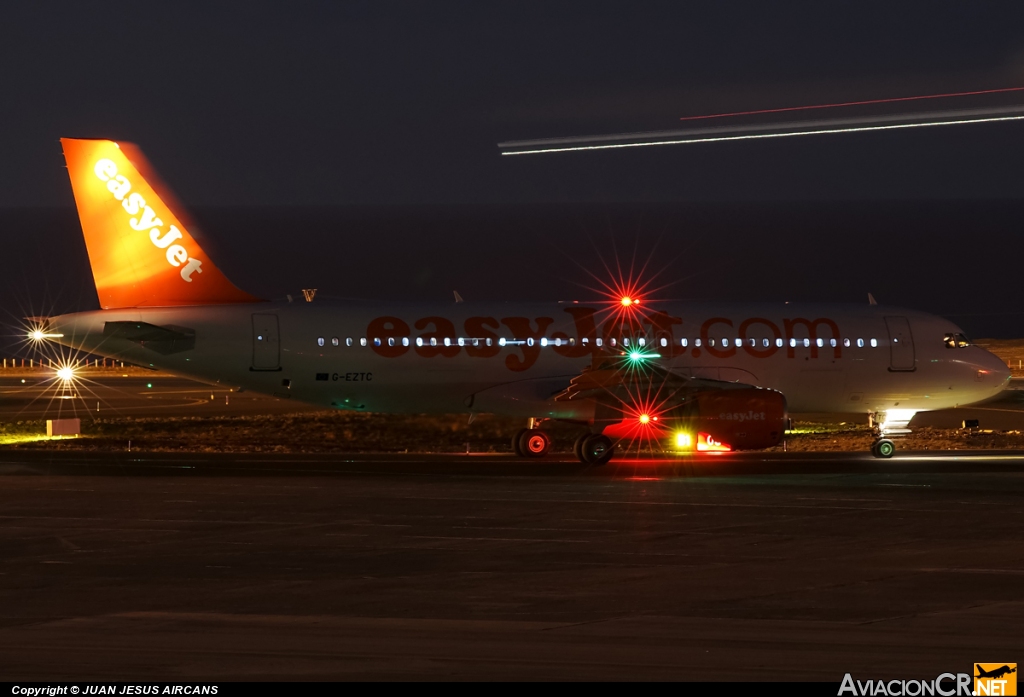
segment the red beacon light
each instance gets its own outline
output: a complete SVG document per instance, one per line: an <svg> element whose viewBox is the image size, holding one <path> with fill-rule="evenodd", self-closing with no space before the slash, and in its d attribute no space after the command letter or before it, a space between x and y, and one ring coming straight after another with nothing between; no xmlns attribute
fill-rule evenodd
<svg viewBox="0 0 1024 697"><path fill-rule="evenodd" d="M632 298L629 296L624 296L620 299L620 303L622 306L627 308L636 305L640 303L639 299Z"/></svg>

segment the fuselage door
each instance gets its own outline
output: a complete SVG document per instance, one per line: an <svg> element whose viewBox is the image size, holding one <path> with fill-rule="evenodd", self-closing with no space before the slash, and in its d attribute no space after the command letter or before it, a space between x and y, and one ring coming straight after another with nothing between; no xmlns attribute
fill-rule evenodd
<svg viewBox="0 0 1024 697"><path fill-rule="evenodd" d="M890 339L890 350L891 356L890 369L896 371L911 371L915 369L915 350L909 322L905 317L891 317L884 317Z"/></svg>
<svg viewBox="0 0 1024 697"><path fill-rule="evenodd" d="M280 349L278 315L273 314L257 313L252 315L253 337L253 352L252 369L272 371L280 369Z"/></svg>

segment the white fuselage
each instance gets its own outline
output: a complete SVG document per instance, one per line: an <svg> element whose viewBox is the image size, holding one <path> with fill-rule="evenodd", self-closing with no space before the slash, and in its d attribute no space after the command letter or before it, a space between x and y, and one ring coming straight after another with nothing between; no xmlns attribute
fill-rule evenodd
<svg viewBox="0 0 1024 697"><path fill-rule="evenodd" d="M678 374L768 387L784 393L792 412L882 412L893 409L925 411L972 403L992 397L1005 387L1010 374L1001 360L979 347L948 348L945 337L961 330L940 317L894 307L812 304L742 304L667 302L630 310L600 303L383 305L356 302L343 304L271 303L95 311L52 318L49 331L62 334L61 344L211 383L221 384L329 407L380 412L483 412L532 417L579 418L572 405L550 399L599 357L639 348L657 354L658 365ZM195 337L189 342L132 341L103 331L109 322L139 322ZM643 332L623 328L631 322Z"/></svg>

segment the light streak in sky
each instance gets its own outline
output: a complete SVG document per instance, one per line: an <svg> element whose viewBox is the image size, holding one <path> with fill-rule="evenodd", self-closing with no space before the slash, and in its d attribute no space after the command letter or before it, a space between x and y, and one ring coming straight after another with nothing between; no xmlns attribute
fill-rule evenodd
<svg viewBox="0 0 1024 697"><path fill-rule="evenodd" d="M709 119L748 115L765 114L818 109L899 102L943 98L1024 91L1024 87L1014 87L964 92L879 99L815 105L810 105L715 114L681 117L681 121Z"/></svg>
<svg viewBox="0 0 1024 697"><path fill-rule="evenodd" d="M1024 119L1024 115L910 123L809 130L779 133L763 133L684 139L674 139L644 142L612 143L558 147L545 147L527 150L505 151L500 154L504 156L579 151L617 149L669 145L780 138L799 136L867 132L926 127L1015 121Z"/></svg>

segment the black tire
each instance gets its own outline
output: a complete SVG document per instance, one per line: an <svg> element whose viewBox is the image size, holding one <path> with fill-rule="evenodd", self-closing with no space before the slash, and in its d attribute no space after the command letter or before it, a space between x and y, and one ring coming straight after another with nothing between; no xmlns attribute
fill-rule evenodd
<svg viewBox="0 0 1024 697"><path fill-rule="evenodd" d="M604 465L611 459L614 454L614 445L610 439L602 434L589 435L584 441L581 449L583 462L592 465Z"/></svg>
<svg viewBox="0 0 1024 697"><path fill-rule="evenodd" d="M538 458L543 457L549 452L551 445L551 439L546 433L538 429L524 429L520 436L519 445L519 450L524 457Z"/></svg>
<svg viewBox="0 0 1024 697"><path fill-rule="evenodd" d="M576 458L583 463L587 463L583 456L583 442L591 435L588 433L583 433L575 441L573 447L573 452Z"/></svg>
<svg viewBox="0 0 1024 697"><path fill-rule="evenodd" d="M885 438L880 439L875 441L871 448L872 455L877 458L888 459L892 457L895 451L895 445L893 441Z"/></svg>
<svg viewBox="0 0 1024 697"><path fill-rule="evenodd" d="M522 438L529 430L524 428L516 432L512 439L512 447L515 454L519 457L524 457L526 456L521 446Z"/></svg>

